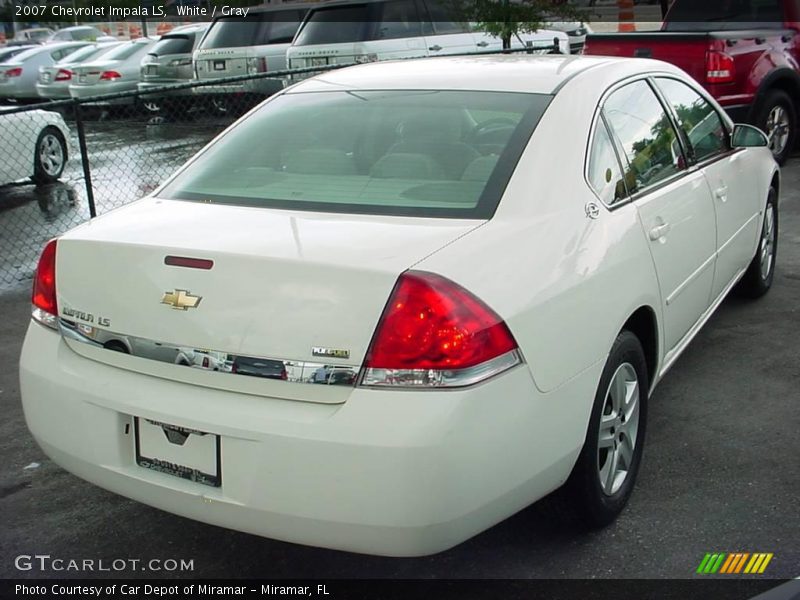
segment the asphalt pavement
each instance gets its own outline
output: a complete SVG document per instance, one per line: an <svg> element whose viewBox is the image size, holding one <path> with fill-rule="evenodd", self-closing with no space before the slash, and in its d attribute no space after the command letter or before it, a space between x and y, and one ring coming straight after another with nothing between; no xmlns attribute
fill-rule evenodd
<svg viewBox="0 0 800 600"><path fill-rule="evenodd" d="M730 297L722 306L664 380L651 399L647 443L639 479L629 507L613 525L590 534L548 516L534 505L457 547L434 556L411 559L379 558L293 545L194 522L113 495L67 473L46 458L26 430L20 404L17 363L29 315L28 290L0 291L0 515L0 577L77 577L81 573L15 569L16 556L44 554L69 560L161 559L192 560L193 571L147 572L132 569L88 575L147 577L412 578L691 578L706 552L767 552L775 554L763 578L800 577L800 312L800 159L795 158L784 168L777 270L773 290L763 299L753 302Z"/></svg>

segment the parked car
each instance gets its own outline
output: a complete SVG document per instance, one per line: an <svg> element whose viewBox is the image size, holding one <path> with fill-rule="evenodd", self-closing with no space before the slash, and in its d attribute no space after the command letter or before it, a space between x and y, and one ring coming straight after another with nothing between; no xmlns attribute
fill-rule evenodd
<svg viewBox="0 0 800 600"><path fill-rule="evenodd" d="M0 98L11 99L18 102L36 100L40 99L36 90L40 67L51 66L68 55L87 45L87 42L62 42L33 47L16 55L10 60L0 64Z"/></svg>
<svg viewBox="0 0 800 600"><path fill-rule="evenodd" d="M4 185L23 178L30 178L36 183L42 184L54 182L60 177L68 160L70 132L61 115L52 111L33 110L20 113L4 114L13 107L0 107L0 185Z"/></svg>
<svg viewBox="0 0 800 600"><path fill-rule="evenodd" d="M93 61L81 63L73 68L73 79L69 86L70 95L74 98L83 98L112 93L137 90L139 79L139 63L157 41L150 38L140 38L135 40L122 43ZM104 105L131 105L136 104L137 100L134 96L120 98L98 102Z"/></svg>
<svg viewBox="0 0 800 600"><path fill-rule="evenodd" d="M775 270L780 172L759 129L733 124L717 103L682 70L661 61L565 56L493 55L372 63L326 73L280 92L221 134L154 193L47 243L34 278L33 313L20 360L22 405L32 435L54 462L101 487L191 519L289 541L374 554L406 556L442 552L565 485L558 498L594 527L609 524L624 508L633 490L645 442L649 396L732 288L754 298L769 291ZM77 321L128 335L297 363L318 362L323 355L359 374L352 385L322 385L204 372L134 355L110 352L62 335L61 322ZM143 419L202 432L182 449L168 444L161 430L139 429ZM198 498L209 494L227 501L198 504Z"/></svg>
<svg viewBox="0 0 800 600"><path fill-rule="evenodd" d="M458 22L451 16L445 1L427 0L418 3L413 0L348 0L320 3L310 10L287 53L288 67L302 68L402 58L495 51L502 50L502 39L484 32L476 30L470 24ZM559 39L559 50L569 54L569 38L562 32L541 30L532 34L525 34L512 38L512 48L530 47L546 53L552 51L554 39ZM294 82L312 74L292 76Z"/></svg>
<svg viewBox="0 0 800 600"><path fill-rule="evenodd" d="M103 54L118 46L121 42L99 43L90 44L68 55L51 66L43 66L39 68L39 76L35 87L38 95L43 98L54 100L70 98L69 86L73 81L73 69L83 63L93 61L100 58Z"/></svg>
<svg viewBox="0 0 800 600"><path fill-rule="evenodd" d="M746 0L730 3L675 0L665 18L660 32L603 34L596 33L588 36L584 50L585 54L653 58L667 61L685 70L707 89L735 120L756 125L768 134L772 151L778 161L783 163L792 151L796 139L800 97L800 51L798 25L800 21L800 4L795 0Z"/></svg>
<svg viewBox="0 0 800 600"><path fill-rule="evenodd" d="M189 82L195 78L192 60L192 54L210 24L204 23L176 28L161 37L140 62L140 80L137 88L143 92L168 85ZM188 108L186 99L195 93L192 88L167 92L160 92L156 95L142 97L143 104L148 110L159 111L164 103L168 105L177 98L183 98L183 108Z"/></svg>
<svg viewBox="0 0 800 600"><path fill-rule="evenodd" d="M587 34L594 32L588 23L582 22L575 22L553 21L548 20L545 25L547 29L559 31L564 33L569 37L570 53L575 54L580 54L584 46Z"/></svg>
<svg viewBox="0 0 800 600"><path fill-rule="evenodd" d="M25 50L36 47L32 45L19 45L21 46L0 47L0 64L10 60L16 55L19 54Z"/></svg>
<svg viewBox="0 0 800 600"><path fill-rule="evenodd" d="M30 28L28 29L22 29L17 31L12 39L7 42L7 46L15 46L37 44L44 44L47 40L54 32L54 30L47 28Z"/></svg>
<svg viewBox="0 0 800 600"><path fill-rule="evenodd" d="M276 7L250 8L247 17L219 17L214 20L193 55L194 70L199 81L208 81L226 77L279 71L286 68L286 52L308 8L307 4L293 3ZM223 103L225 94L248 94L269 95L283 88L284 82L279 78L264 78L235 83L197 87L196 92L202 95L211 95Z"/></svg>
<svg viewBox="0 0 800 600"><path fill-rule="evenodd" d="M47 43L66 41L117 42L117 38L106 34L101 30L93 26L80 25L82 26L76 26L63 28L55 32L47 39Z"/></svg>

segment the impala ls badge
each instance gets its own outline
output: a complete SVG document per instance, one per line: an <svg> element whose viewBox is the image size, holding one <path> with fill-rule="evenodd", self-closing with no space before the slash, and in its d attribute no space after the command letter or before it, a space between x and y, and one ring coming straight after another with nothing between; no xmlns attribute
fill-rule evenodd
<svg viewBox="0 0 800 600"><path fill-rule="evenodd" d="M350 350L335 349L322 347L312 347L312 355L316 357L326 357L344 359L348 359L350 356Z"/></svg>
<svg viewBox="0 0 800 600"><path fill-rule="evenodd" d="M188 290L177 289L171 292L165 292L161 300L161 304L166 304L177 310L187 310L190 308L196 308L202 299L200 296L192 296Z"/></svg>

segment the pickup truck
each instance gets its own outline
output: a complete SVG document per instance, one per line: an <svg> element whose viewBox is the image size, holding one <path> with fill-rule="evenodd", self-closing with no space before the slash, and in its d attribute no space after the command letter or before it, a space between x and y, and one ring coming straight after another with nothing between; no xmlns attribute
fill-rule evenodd
<svg viewBox="0 0 800 600"><path fill-rule="evenodd" d="M665 18L660 31L631 33L589 34L584 49L584 54L652 58L662 60L680 67L696 79L723 107L734 121L755 124L768 134L772 151L778 163L783 163L791 152L796 138L800 108L800 0L675 0Z"/></svg>

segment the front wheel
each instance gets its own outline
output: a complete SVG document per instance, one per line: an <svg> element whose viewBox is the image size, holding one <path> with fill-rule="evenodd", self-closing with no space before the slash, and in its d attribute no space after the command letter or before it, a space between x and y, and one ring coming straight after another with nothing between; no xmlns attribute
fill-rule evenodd
<svg viewBox="0 0 800 600"><path fill-rule="evenodd" d="M778 216L777 191L772 186L769 191L758 246L755 254L745 273L737 287L737 291L743 296L755 299L765 295L771 288L774 276L777 255L778 235Z"/></svg>
<svg viewBox="0 0 800 600"><path fill-rule="evenodd" d="M56 127L48 126L42 130L37 139L34 157L34 173L32 178L35 183L40 184L52 183L58 180L64 170L68 154L66 142L61 132Z"/></svg>
<svg viewBox="0 0 800 600"><path fill-rule="evenodd" d="M603 371L596 394L583 449L565 486L566 498L574 512L590 527L602 527L611 523L625 507L632 492L642 457L645 438L649 381L644 352L638 338L631 331L622 331L615 340Z"/></svg>

